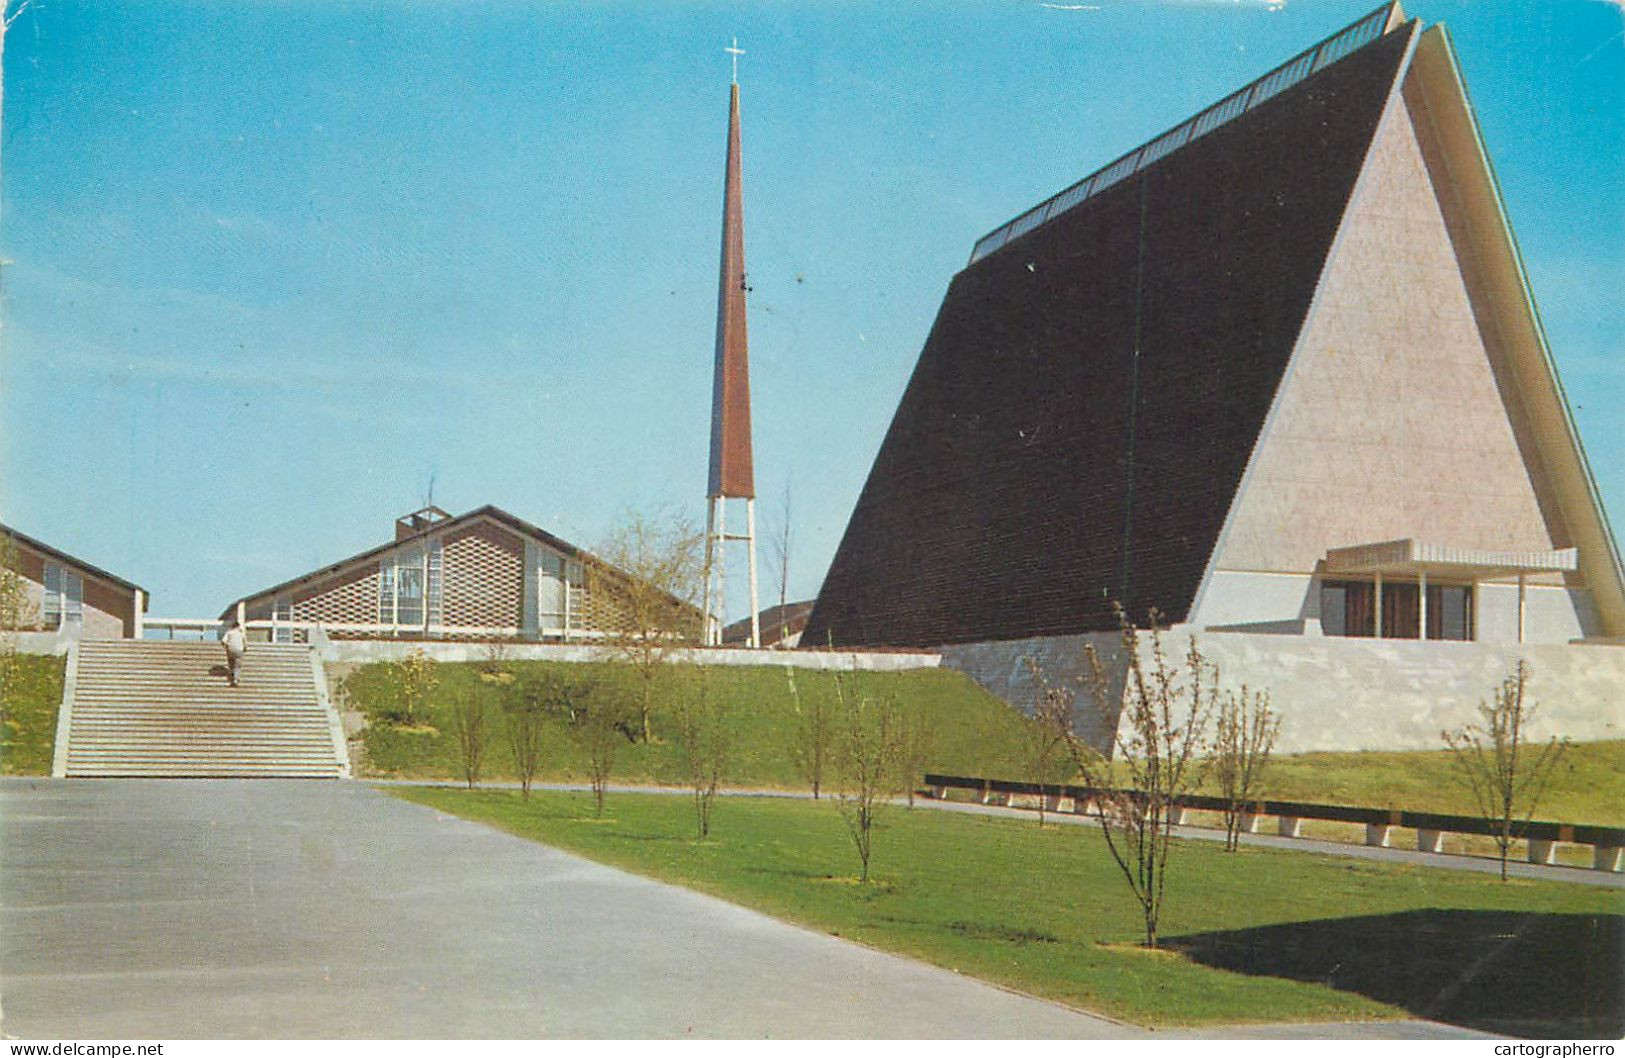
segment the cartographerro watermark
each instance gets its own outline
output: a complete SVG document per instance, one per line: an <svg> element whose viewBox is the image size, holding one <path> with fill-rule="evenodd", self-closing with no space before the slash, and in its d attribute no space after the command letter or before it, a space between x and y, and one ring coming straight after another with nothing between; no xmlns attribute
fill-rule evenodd
<svg viewBox="0 0 1625 1058"><path fill-rule="evenodd" d="M1616 1052L1613 1044L1526 1044L1497 1044L1493 1052L1498 1056L1514 1056L1514 1058L1576 1058L1576 1056L1612 1056Z"/></svg>

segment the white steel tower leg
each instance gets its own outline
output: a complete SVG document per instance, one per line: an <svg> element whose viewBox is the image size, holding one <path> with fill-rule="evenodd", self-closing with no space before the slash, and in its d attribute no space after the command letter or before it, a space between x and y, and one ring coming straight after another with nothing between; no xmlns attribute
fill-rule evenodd
<svg viewBox="0 0 1625 1058"><path fill-rule="evenodd" d="M719 497L716 502L718 511L717 524L716 574L717 626L714 645L721 645L726 624L727 603L726 588L726 578L727 506L725 498Z"/></svg>
<svg viewBox="0 0 1625 1058"><path fill-rule="evenodd" d="M754 649L761 646L758 588L754 502L754 498L746 498L747 527L746 542L748 553L748 570L750 605L750 647Z"/></svg>
<svg viewBox="0 0 1625 1058"><path fill-rule="evenodd" d="M709 498L707 508L707 520L704 562L703 617L702 642L706 645L713 645L716 639L717 629L713 591L713 575L715 552L715 527L717 506L720 501L716 498Z"/></svg>

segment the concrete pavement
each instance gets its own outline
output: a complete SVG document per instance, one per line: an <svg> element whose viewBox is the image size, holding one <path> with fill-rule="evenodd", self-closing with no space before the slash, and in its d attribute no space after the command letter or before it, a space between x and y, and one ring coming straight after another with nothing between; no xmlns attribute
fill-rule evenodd
<svg viewBox="0 0 1625 1058"><path fill-rule="evenodd" d="M1127 1037L1133 1029L792 926L682 888L659 884L344 782L160 780L0 780L0 1033L23 1038L565 1038Z"/></svg>

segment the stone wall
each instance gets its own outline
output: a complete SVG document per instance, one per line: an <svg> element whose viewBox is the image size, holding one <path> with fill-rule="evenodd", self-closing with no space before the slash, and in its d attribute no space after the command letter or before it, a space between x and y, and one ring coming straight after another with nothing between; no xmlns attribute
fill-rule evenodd
<svg viewBox="0 0 1625 1058"><path fill-rule="evenodd" d="M1563 735L1578 740L1625 738L1625 648L1618 646L1376 640L1208 632L1197 635L1205 658L1219 667L1223 685L1267 689L1282 720L1277 752L1441 749L1440 730L1457 728L1476 718L1476 710L1523 657L1532 668L1531 695L1541 705L1531 736ZM1037 657L1049 681L1067 681L1079 689L1079 733L1103 749L1111 726L1090 705L1080 681L1086 672L1085 645L1094 643L1119 691L1125 666L1114 636L1098 634L963 645L943 649L943 665L969 674L992 693L1026 712L1031 710L1032 686L1022 658ZM1182 625L1164 634L1164 650L1177 661L1190 641L1190 631Z"/></svg>

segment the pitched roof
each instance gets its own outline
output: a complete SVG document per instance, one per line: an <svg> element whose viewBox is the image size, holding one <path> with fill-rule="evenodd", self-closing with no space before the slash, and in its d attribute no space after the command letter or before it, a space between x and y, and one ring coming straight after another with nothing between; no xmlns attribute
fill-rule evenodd
<svg viewBox="0 0 1625 1058"><path fill-rule="evenodd" d="M803 629L814 605L813 599L770 606L759 613L759 623L765 643L777 642L780 628L787 628L790 635ZM722 641L726 644L743 643L749 638L750 620L746 617L727 625L723 630Z"/></svg>
<svg viewBox="0 0 1625 1058"><path fill-rule="evenodd" d="M487 518L504 525L523 535L527 535L570 557L595 561L595 556L546 531L495 506L486 505L461 515L436 522L424 528L424 533L442 533L481 518ZM277 594L301 584L325 579L355 565L375 558L409 542L410 538L394 539L315 570L235 600L222 611L222 616L229 616L240 600L244 602Z"/></svg>
<svg viewBox="0 0 1625 1058"><path fill-rule="evenodd" d="M1388 32L1321 63L1321 45L1238 93L1244 105L1205 110L1172 148L1141 148L1086 181L1088 195L1056 196L1027 227L1028 213L980 243L971 263L954 278L824 583L804 641L856 645L922 646L1112 629L1114 598L1135 614L1155 605L1172 622L1187 614L1292 350L1372 137L1414 40L1416 24L1393 25L1387 5L1351 28L1378 17ZM1228 115L1223 122L1202 122L1215 109Z"/></svg>
<svg viewBox="0 0 1625 1058"><path fill-rule="evenodd" d="M140 586L71 555L6 525L0 524L0 534L12 537L34 550L74 566L86 573L130 591L146 591Z"/></svg>

